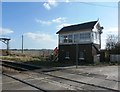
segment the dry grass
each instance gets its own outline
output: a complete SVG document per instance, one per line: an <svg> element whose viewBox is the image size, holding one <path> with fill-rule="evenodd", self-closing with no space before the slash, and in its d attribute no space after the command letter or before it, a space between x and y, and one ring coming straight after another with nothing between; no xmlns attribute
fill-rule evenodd
<svg viewBox="0 0 120 92"><path fill-rule="evenodd" d="M40 59L38 58L36 58L28 56L0 56L0 59L5 60L11 60L20 62L24 62L35 61L40 61Z"/></svg>
<svg viewBox="0 0 120 92"><path fill-rule="evenodd" d="M29 54L19 53L11 53L7 56L6 56L2 53L3 56L0 56L0 59L5 60L10 60L20 62L25 62L38 61L44 61L46 59L42 56L38 56L40 57L36 56L35 56L31 54L27 55Z"/></svg>

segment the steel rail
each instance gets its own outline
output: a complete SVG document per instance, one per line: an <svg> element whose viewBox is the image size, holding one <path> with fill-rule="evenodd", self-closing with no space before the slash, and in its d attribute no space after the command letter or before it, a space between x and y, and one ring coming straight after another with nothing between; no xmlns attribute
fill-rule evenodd
<svg viewBox="0 0 120 92"><path fill-rule="evenodd" d="M32 87L37 89L42 92L50 92L43 89L32 84L24 81L20 79L17 78L5 73L1 73L4 75L11 78L23 83L28 85Z"/></svg>
<svg viewBox="0 0 120 92"><path fill-rule="evenodd" d="M118 90L105 87L93 84L91 84L83 82L78 81L71 79L66 78L54 75L48 74L49 73L40 72L36 72L39 73L46 75L50 75L49 76L57 78L66 80L74 82L83 84L96 87L108 90L115 92L118 92ZM26 66L31 67L30 65L26 65ZM28 70L30 69L26 69L24 70ZM11 61L10 63L12 63ZM24 69L23 67L22 69ZM19 62L19 64L20 64L20 63ZM35 67L35 66L34 65L34 67ZM19 68L20 68L20 67L19 66Z"/></svg>

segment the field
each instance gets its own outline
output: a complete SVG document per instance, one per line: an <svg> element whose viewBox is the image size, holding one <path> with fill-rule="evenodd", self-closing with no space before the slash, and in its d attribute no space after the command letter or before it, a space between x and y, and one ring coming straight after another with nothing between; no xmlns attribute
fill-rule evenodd
<svg viewBox="0 0 120 92"><path fill-rule="evenodd" d="M2 51L2 53L3 55L0 55L0 59L5 60L9 60L17 62L21 62L29 64L34 64L39 66L50 67L54 67L69 66L75 66L76 64L76 60L74 61L59 61L61 62L55 61L51 61L53 60L51 56L51 55L53 51L54 50L25 50L24 53L21 53L21 50L11 50L11 51L10 55L6 56L3 56L5 55L5 51ZM84 64L84 65L91 66L100 66L113 65L117 65L117 63L105 62L100 63L102 62L96 62L98 63L90 64ZM78 62L79 65L81 65L83 64L81 64Z"/></svg>

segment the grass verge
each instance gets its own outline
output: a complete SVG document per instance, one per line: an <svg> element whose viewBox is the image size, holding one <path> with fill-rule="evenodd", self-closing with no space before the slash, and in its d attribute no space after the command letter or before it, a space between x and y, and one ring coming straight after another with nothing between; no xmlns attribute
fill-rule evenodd
<svg viewBox="0 0 120 92"><path fill-rule="evenodd" d="M75 60L74 62L70 61L54 62L55 61L46 60L46 59L42 57L38 57L26 56L0 56L0 59L5 60L9 60L17 62L21 62L34 65L48 67L59 67L72 66L76 65L76 64ZM114 65L118 65L118 63L114 62L96 62L98 63L90 64L80 64L79 62L80 67L81 65L90 66L107 66Z"/></svg>

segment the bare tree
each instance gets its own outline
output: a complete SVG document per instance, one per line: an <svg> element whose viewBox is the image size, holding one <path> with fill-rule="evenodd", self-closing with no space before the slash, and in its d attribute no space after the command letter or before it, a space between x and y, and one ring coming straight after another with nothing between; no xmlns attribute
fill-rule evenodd
<svg viewBox="0 0 120 92"><path fill-rule="evenodd" d="M119 40L116 44L114 51L115 53L120 54L120 44Z"/></svg>
<svg viewBox="0 0 120 92"><path fill-rule="evenodd" d="M106 41L106 48L107 50L111 50L115 48L116 46L117 41L118 42L117 36L113 35L108 35Z"/></svg>

